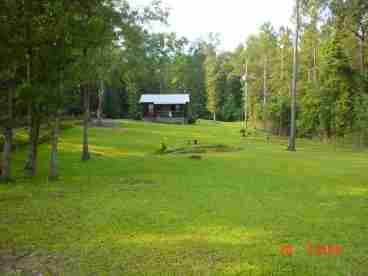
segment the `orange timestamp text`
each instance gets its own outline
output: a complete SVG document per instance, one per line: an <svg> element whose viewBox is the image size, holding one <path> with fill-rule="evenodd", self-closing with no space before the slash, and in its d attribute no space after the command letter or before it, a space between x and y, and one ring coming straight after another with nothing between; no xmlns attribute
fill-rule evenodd
<svg viewBox="0 0 368 276"><path fill-rule="evenodd" d="M308 243L306 247L306 252L308 256L338 256L342 255L343 251L343 247L341 245L337 244L331 245L333 244L327 245L326 245L318 243L317 245L313 245L312 243ZM287 245L282 245L280 248L280 254L283 256L293 256L295 252L295 247L291 244L285 244Z"/></svg>

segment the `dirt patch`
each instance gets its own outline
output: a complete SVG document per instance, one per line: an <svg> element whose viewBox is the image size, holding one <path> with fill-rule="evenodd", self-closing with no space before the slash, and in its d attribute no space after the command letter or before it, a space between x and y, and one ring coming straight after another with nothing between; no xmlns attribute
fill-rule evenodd
<svg viewBox="0 0 368 276"><path fill-rule="evenodd" d="M193 156L198 156L198 154L202 154L221 153L225 153L234 152L242 150L243 149L220 144L208 145L204 145L198 144L200 145L188 145L184 147L173 148L171 149L166 150L163 154L189 154Z"/></svg>
<svg viewBox="0 0 368 276"><path fill-rule="evenodd" d="M61 199L65 198L65 193L60 191L56 192L53 192L48 194L48 197L56 199Z"/></svg>
<svg viewBox="0 0 368 276"><path fill-rule="evenodd" d="M191 155L190 154L189 159L198 160L202 160L202 156L200 155Z"/></svg>
<svg viewBox="0 0 368 276"><path fill-rule="evenodd" d="M120 122L115 120L102 120L102 122L98 122L97 120L92 120L94 121L90 122L90 127L93 128L119 128L120 124Z"/></svg>
<svg viewBox="0 0 368 276"><path fill-rule="evenodd" d="M41 276L46 275L62 275L66 264L64 258L54 255L43 255L39 253L30 251L16 252L12 252L0 251L0 275L8 276L13 275Z"/></svg>
<svg viewBox="0 0 368 276"><path fill-rule="evenodd" d="M121 191L128 191L126 190L133 191L138 190L146 188L159 186L160 185L156 182L152 180L139 179L133 178L122 178L121 180L120 178L120 183L117 183L114 190L118 192Z"/></svg>
<svg viewBox="0 0 368 276"><path fill-rule="evenodd" d="M5 203L12 202L24 202L30 198L30 196L26 195L4 195L4 197L0 197L0 203L7 202Z"/></svg>

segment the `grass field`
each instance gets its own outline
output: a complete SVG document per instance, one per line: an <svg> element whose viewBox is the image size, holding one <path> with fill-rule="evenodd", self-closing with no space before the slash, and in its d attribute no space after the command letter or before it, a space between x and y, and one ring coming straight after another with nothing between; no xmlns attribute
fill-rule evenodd
<svg viewBox="0 0 368 276"><path fill-rule="evenodd" d="M48 183L49 145L40 146L38 178L31 180L22 178L22 167L26 152L17 152L14 161L16 182L8 185L0 185L0 275L249 275L322 275L345 276L368 275L368 160L366 151L354 151L347 148L321 144L313 141L299 141L297 153L286 152L286 140L272 138L269 142L259 133L245 139L240 137L240 124L215 124L203 121L194 126L177 126L124 121L116 129L93 128L90 132L91 161L80 162L82 129L78 127L64 131L60 143L59 160L60 180L54 183ZM195 139L205 145L222 145L233 149L228 152L216 151L197 152L202 159L189 158L191 153L156 154L162 141L170 148L186 148L189 140ZM344 251L338 256L308 256L306 248L309 242L313 245L340 245ZM295 249L293 256L284 256L279 252L282 245L292 245Z"/></svg>

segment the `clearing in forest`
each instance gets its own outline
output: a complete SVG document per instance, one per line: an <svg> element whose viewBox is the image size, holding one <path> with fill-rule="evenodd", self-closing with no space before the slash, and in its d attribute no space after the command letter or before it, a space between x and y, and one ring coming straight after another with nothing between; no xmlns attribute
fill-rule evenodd
<svg viewBox="0 0 368 276"><path fill-rule="evenodd" d="M48 183L49 144L41 145L39 155L40 165L38 177L33 180L22 179L22 168L26 153L22 149L15 154L15 183L0 186L0 275L39 275L117 275L272 275L368 275L368 230L366 220L368 216L368 164L367 153L307 140L299 141L297 153L286 152L287 140L272 137L268 142L261 133L253 133L251 137L241 138L240 123L212 123L204 121L192 126L163 125L122 120L117 128L91 128L90 133L91 161L80 162L82 129L78 127L62 131L59 156L60 178L56 183ZM157 154L163 143L171 154ZM198 161L188 157L199 154ZM195 140L199 142L197 146L189 144ZM321 249L330 244L330 251Z"/></svg>

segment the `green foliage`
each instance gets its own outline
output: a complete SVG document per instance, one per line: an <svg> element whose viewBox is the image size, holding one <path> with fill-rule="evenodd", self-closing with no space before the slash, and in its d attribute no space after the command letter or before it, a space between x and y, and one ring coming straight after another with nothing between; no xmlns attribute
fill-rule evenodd
<svg viewBox="0 0 368 276"><path fill-rule="evenodd" d="M12 141L12 149L17 150L21 149L24 150L28 144L28 136L27 129L25 128L18 128L14 133ZM39 142L40 144L47 143L51 140L52 131L50 127L46 125L42 125L40 133ZM65 121L60 124L60 130L64 131L75 127L75 122L73 121ZM4 140L3 134L1 132L0 137L0 148L3 148Z"/></svg>
<svg viewBox="0 0 368 276"><path fill-rule="evenodd" d="M126 80L127 89L128 99L129 110L128 111L130 118L137 119L141 118L140 117L139 106L139 92L135 83L131 78L127 77Z"/></svg>
<svg viewBox="0 0 368 276"><path fill-rule="evenodd" d="M341 46L339 35L336 32L332 37L323 44L321 51L322 59L323 61L321 65L321 74L320 78L322 87L320 96L321 100L321 110L320 114L321 126L325 136L329 138L334 135L342 136L352 127L351 122L352 122L351 118L353 107L351 100L353 92L353 75L346 56Z"/></svg>
<svg viewBox="0 0 368 276"><path fill-rule="evenodd" d="M196 124L198 118L192 115L191 115L188 120L188 124L192 125L195 124Z"/></svg>
<svg viewBox="0 0 368 276"><path fill-rule="evenodd" d="M159 153L165 153L167 149L167 147L166 143L162 141L160 145Z"/></svg>
<svg viewBox="0 0 368 276"><path fill-rule="evenodd" d="M237 104L234 98L233 94L229 94L231 95L226 95L226 97L223 105L220 111L220 117L223 121L228 122L234 121L238 121L240 120L242 116L242 112L241 108Z"/></svg>
<svg viewBox="0 0 368 276"><path fill-rule="evenodd" d="M284 26L277 30L269 23L264 23L257 34L248 37L245 45L241 45L231 53L218 51L219 37L211 34L205 39L193 43L174 33L151 33L146 30L145 22L153 20L164 22L168 14L159 1L155 1L148 9L137 9L124 2L94 0L82 5L78 2L60 1L47 3L40 1L24 5L24 13L18 14L23 1L5 1L2 5L1 27L2 41L0 48L4 61L0 67L0 76L5 79L15 80L18 85L19 96L17 106L25 115L27 104L31 99L36 105L47 106L48 111L44 115L53 112L61 105L65 110L77 113L81 111L80 87L88 86L93 94L98 90L98 82L103 81L106 85L104 109L109 117L129 116L133 118L140 117L136 102L140 93L190 93L194 117L208 118L209 113L217 113L218 120L235 121L241 119L243 106L241 81L245 62L249 63L249 117L255 126L261 118L268 120L275 133L287 133L289 125L287 113L290 109L290 98L292 65L292 31ZM339 1L310 0L302 1L302 36L300 40L300 66L298 84L298 134L317 135L331 127L331 135L343 135L353 130L362 131L366 111L360 105L362 101L357 88L363 89L357 77L361 71L359 41L367 26L367 7L364 0ZM27 53L30 59L30 80L27 80ZM92 94L92 107L97 106ZM264 91L267 98L264 106ZM11 32L20 29L25 32ZM127 73L131 81L126 81ZM337 39L336 32L341 36Z"/></svg>
<svg viewBox="0 0 368 276"><path fill-rule="evenodd" d="M309 92L307 94L302 96L300 100L300 104L301 108L298 119L298 125L299 135L302 137L308 136L309 137L318 134L320 129L321 98L320 96L321 92L321 88L310 82L309 81L304 89Z"/></svg>
<svg viewBox="0 0 368 276"><path fill-rule="evenodd" d="M217 65L216 54L213 49L209 48L207 54L206 59L204 64L205 72L205 81L207 97L207 108L210 113L214 114L217 112L218 106L218 98L217 77Z"/></svg>

